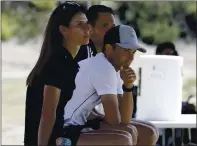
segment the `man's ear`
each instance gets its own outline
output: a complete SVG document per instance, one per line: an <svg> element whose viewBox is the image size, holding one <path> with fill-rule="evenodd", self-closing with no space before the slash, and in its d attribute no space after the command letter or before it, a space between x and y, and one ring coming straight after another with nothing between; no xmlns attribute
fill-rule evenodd
<svg viewBox="0 0 197 146"><path fill-rule="evenodd" d="M107 49L111 49L112 46L110 44L106 44L105 47Z"/></svg>
<svg viewBox="0 0 197 146"><path fill-rule="evenodd" d="M112 54L113 50L112 46L110 44L106 44L105 47L105 51L106 55L108 55Z"/></svg>

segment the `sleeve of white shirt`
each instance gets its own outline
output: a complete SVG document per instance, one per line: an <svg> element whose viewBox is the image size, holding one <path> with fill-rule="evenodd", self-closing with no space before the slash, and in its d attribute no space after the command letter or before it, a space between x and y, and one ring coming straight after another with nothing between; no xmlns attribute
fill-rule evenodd
<svg viewBox="0 0 197 146"><path fill-rule="evenodd" d="M105 69L103 68L102 70L94 71L94 73L90 75L90 80L94 87L96 91L99 96L109 94L113 94L117 95L118 81L116 71L110 68L105 68Z"/></svg>
<svg viewBox="0 0 197 146"><path fill-rule="evenodd" d="M118 94L123 94L123 88L122 90L123 81L120 77L120 73L118 72L117 71L118 80L117 93Z"/></svg>

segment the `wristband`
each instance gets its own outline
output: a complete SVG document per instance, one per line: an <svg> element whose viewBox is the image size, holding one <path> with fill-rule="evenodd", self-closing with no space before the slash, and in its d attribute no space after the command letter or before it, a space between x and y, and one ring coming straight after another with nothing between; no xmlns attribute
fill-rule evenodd
<svg viewBox="0 0 197 146"><path fill-rule="evenodd" d="M124 92L132 92L134 88L134 86L131 87L133 88L126 88L123 83L122 88Z"/></svg>

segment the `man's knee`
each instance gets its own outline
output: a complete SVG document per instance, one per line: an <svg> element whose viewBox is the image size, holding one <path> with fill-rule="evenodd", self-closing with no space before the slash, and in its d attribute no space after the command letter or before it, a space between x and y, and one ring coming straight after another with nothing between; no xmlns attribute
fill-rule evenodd
<svg viewBox="0 0 197 146"><path fill-rule="evenodd" d="M135 119L131 121L131 124L135 126L141 125L145 127L147 130L148 131L153 134L155 134L158 138L159 136L159 132L157 127L153 124L149 122L145 121L137 120Z"/></svg>
<svg viewBox="0 0 197 146"><path fill-rule="evenodd" d="M129 137L123 134L119 134L111 132L112 133L108 132L110 133L91 133L81 134L81 135L77 144L78 146L87 145L133 145L133 143L131 137Z"/></svg>
<svg viewBox="0 0 197 146"><path fill-rule="evenodd" d="M138 139L140 140L141 139L142 141L143 137L149 141L149 143L153 143L153 144L157 142L159 136L157 128L153 126L148 125L144 123L135 122L131 122L131 125L135 126L137 129L139 135Z"/></svg>
<svg viewBox="0 0 197 146"><path fill-rule="evenodd" d="M132 135L128 132L124 130L118 130L116 129L108 130L102 129L104 130L96 130L88 133L108 133L121 134L131 138L132 140Z"/></svg>
<svg viewBox="0 0 197 146"><path fill-rule="evenodd" d="M138 143L137 142L138 132L136 127L131 125L125 125L121 124L119 125L113 126L103 123L101 125L101 129L109 129L113 130L111 129L116 130L123 130L129 132L131 134L133 141L134 144Z"/></svg>
<svg viewBox="0 0 197 146"><path fill-rule="evenodd" d="M131 121L131 124L138 127L141 126L139 127L144 127L148 133L150 133L152 135L157 137L158 139L159 135L159 132L157 127L153 124L149 122L138 120L135 120Z"/></svg>
<svg viewBox="0 0 197 146"><path fill-rule="evenodd" d="M132 125L127 125L128 129L128 131L129 129L133 139L133 144L136 145L137 143L138 135L138 131L136 127Z"/></svg>

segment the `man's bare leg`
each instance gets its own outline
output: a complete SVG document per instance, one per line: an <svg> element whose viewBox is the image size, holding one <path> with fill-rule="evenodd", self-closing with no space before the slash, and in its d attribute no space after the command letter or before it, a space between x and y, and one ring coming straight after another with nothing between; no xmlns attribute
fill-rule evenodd
<svg viewBox="0 0 197 146"><path fill-rule="evenodd" d="M124 130L120 130L114 129L116 130L111 129L113 130L100 129L98 130L96 130L88 132L89 133L109 133L122 134L126 136L131 138L133 141L132 135L128 132ZM87 133L82 133L85 134Z"/></svg>
<svg viewBox="0 0 197 146"><path fill-rule="evenodd" d="M81 134L79 139L77 143L78 146L91 145L129 145L133 145L132 137L131 134L125 131L121 130L96 130Z"/></svg>
<svg viewBox="0 0 197 146"><path fill-rule="evenodd" d="M136 145L137 142L138 132L136 128L130 124L131 125L123 125L121 124L116 126L112 126L108 124L104 123L101 123L100 128L100 130L122 130L130 133L132 137L133 143L133 145Z"/></svg>
<svg viewBox="0 0 197 146"><path fill-rule="evenodd" d="M107 146L108 145L120 145L118 146L123 145L132 146L133 144L131 136L129 138L126 133L126 136L125 133L120 131L117 133L118 132L113 132L113 130L110 131L112 132L103 131L103 132L99 130L97 132L93 132L82 134L81 135L77 144L78 146L91 145L89 146L103 145Z"/></svg>
<svg viewBox="0 0 197 146"><path fill-rule="evenodd" d="M134 119L133 118L129 125L135 126L137 128L138 134L137 145L148 145L146 146L150 145L151 145L151 146L156 144L159 137L159 133L157 128L152 124L149 122L142 121Z"/></svg>

